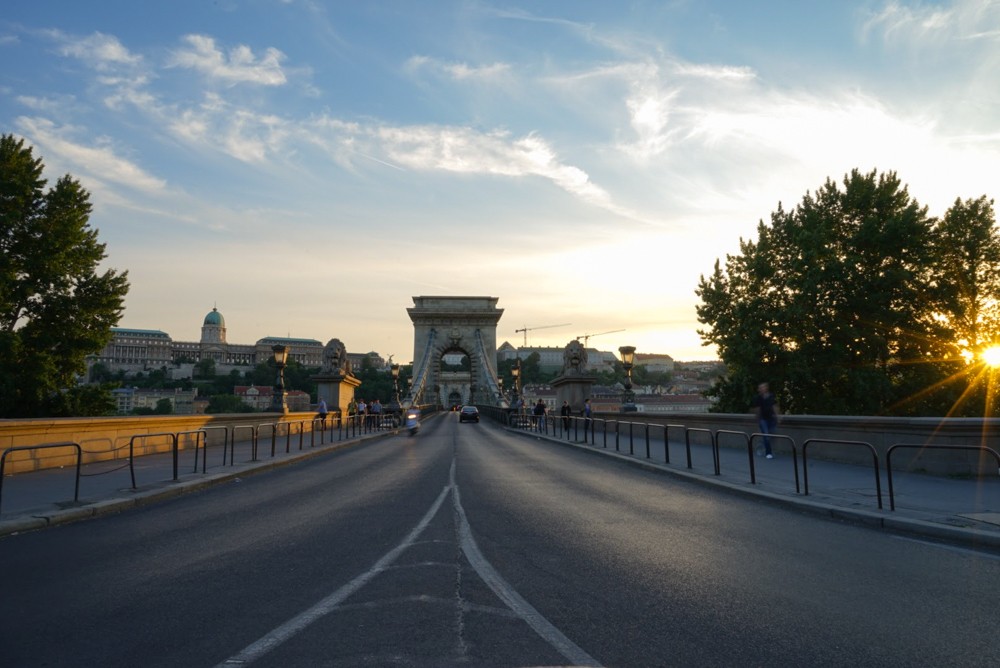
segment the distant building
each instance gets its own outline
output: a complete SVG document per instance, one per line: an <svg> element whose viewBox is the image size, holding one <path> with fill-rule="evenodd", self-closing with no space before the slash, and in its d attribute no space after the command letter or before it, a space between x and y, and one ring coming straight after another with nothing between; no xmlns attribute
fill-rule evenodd
<svg viewBox="0 0 1000 668"><path fill-rule="evenodd" d="M274 395L274 388L270 386L235 386L233 393L254 410L264 412L270 409ZM310 397L308 393L298 390L287 390L286 395L286 402L290 412L302 412L310 410Z"/></svg>
<svg viewBox="0 0 1000 668"><path fill-rule="evenodd" d="M497 363L518 359L525 360L534 353L539 353L539 369L544 372L561 371L564 366L564 357L565 347L527 347L515 348L510 342L505 342L497 348ZM612 368L616 359L613 353L600 351L593 348L587 348L587 371L604 371Z"/></svg>
<svg viewBox="0 0 1000 668"><path fill-rule="evenodd" d="M161 400L166 400L170 402L173 414L192 414L196 412L194 404L197 396L197 389L186 390L178 389L143 389L131 387L132 388L118 388L111 391L116 404L117 414L126 415L132 413L136 408L155 409Z"/></svg>
<svg viewBox="0 0 1000 668"><path fill-rule="evenodd" d="M662 373L671 373L674 369L674 359L668 355L662 354L640 353L637 352L634 357L634 366L644 368L649 372Z"/></svg>
<svg viewBox="0 0 1000 668"><path fill-rule="evenodd" d="M172 377L189 377L193 364L208 359L215 361L217 372L225 372L233 368L255 365L273 358L272 347L277 344L289 346L289 359L311 368L321 366L324 345L318 340L280 337L266 337L253 344L235 344L227 342L225 318L214 308L204 318L200 342L173 341L168 334L160 330L112 328L112 339L98 355L88 358L88 367L96 363L102 363L112 372L122 371L129 375L169 367L179 368L186 365L185 374L172 374Z"/></svg>
<svg viewBox="0 0 1000 668"><path fill-rule="evenodd" d="M516 348L507 341L497 348L497 362L520 359L524 360L534 353L538 353L540 370L544 372L561 371L564 365L563 355L566 347L526 347ZM674 368L674 359L669 355L657 353L637 353L634 359L634 366L642 367L651 372L672 372ZM613 352L602 351L592 348L587 348L587 371L611 371L621 359Z"/></svg>

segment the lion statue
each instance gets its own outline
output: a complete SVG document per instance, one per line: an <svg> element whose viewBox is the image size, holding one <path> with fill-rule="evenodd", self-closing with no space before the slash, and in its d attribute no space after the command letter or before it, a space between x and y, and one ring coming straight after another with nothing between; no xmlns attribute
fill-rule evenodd
<svg viewBox="0 0 1000 668"><path fill-rule="evenodd" d="M346 375L351 374L352 370L350 361L348 357L345 345L338 339L332 339L324 346L322 372L335 373Z"/></svg>
<svg viewBox="0 0 1000 668"><path fill-rule="evenodd" d="M564 363L564 374L577 374L582 373L586 370L588 356L585 348L577 339L569 343L565 348L563 357Z"/></svg>

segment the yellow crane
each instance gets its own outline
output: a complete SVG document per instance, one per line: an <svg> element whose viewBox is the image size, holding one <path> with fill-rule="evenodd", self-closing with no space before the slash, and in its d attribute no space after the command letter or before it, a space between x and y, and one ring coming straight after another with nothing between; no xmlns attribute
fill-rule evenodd
<svg viewBox="0 0 1000 668"><path fill-rule="evenodd" d="M563 324L549 325L543 326L529 327L525 326L524 328L518 329L515 330L515 333L524 333L524 342L523 347L527 347L528 340L527 337L527 332L539 329L543 329L550 328L570 326L573 323L565 323Z"/></svg>
<svg viewBox="0 0 1000 668"><path fill-rule="evenodd" d="M583 340L583 344L586 349L590 338L595 336L599 336L607 334L623 332L627 330L624 329L619 329L593 334L587 334L575 337L577 341Z"/></svg>

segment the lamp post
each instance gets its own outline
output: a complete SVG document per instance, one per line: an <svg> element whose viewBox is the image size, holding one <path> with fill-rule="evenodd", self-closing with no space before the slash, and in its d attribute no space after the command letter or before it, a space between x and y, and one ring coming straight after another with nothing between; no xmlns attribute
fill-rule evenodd
<svg viewBox="0 0 1000 668"><path fill-rule="evenodd" d="M400 368L399 364L393 363L390 368L391 374L393 381L394 396L392 404L388 408L393 415L393 419L397 420L401 407L400 408L399 386L398 382L399 380Z"/></svg>
<svg viewBox="0 0 1000 668"><path fill-rule="evenodd" d="M394 401L398 408L399 400L399 390L398 383L400 372L400 368L399 364L391 364L391 374L393 379L394 391Z"/></svg>
<svg viewBox="0 0 1000 668"><path fill-rule="evenodd" d="M277 343L272 348L275 363L277 368L277 376L272 397L271 411L284 414L288 413L283 373L287 363L288 353L288 347Z"/></svg>
<svg viewBox="0 0 1000 668"><path fill-rule="evenodd" d="M497 399L498 402L502 401L504 397L503 386L503 378L501 377L497 379L498 383L499 397Z"/></svg>
<svg viewBox="0 0 1000 668"><path fill-rule="evenodd" d="M512 400L516 402L519 398L520 392L520 374L521 370L520 366L521 362L519 357L514 365L511 369L511 373L514 385L512 392Z"/></svg>
<svg viewBox="0 0 1000 668"><path fill-rule="evenodd" d="M638 410L635 404L635 397L632 389L631 374L634 362L635 346L623 346L618 349L621 355L623 367L626 373L626 378L622 400L622 412L633 412Z"/></svg>

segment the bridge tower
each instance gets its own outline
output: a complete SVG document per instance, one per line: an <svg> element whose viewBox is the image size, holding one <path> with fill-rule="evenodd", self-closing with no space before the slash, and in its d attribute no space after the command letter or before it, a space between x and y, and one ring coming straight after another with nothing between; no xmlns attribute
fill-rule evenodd
<svg viewBox="0 0 1000 668"><path fill-rule="evenodd" d="M438 403L442 405L475 403L498 404L501 400L496 370L496 326L504 310L495 308L499 298L466 296L414 296L414 307L406 309L414 326L413 382L405 403ZM470 360L469 369L460 371L448 370L442 371L442 360L448 354L463 354Z"/></svg>

